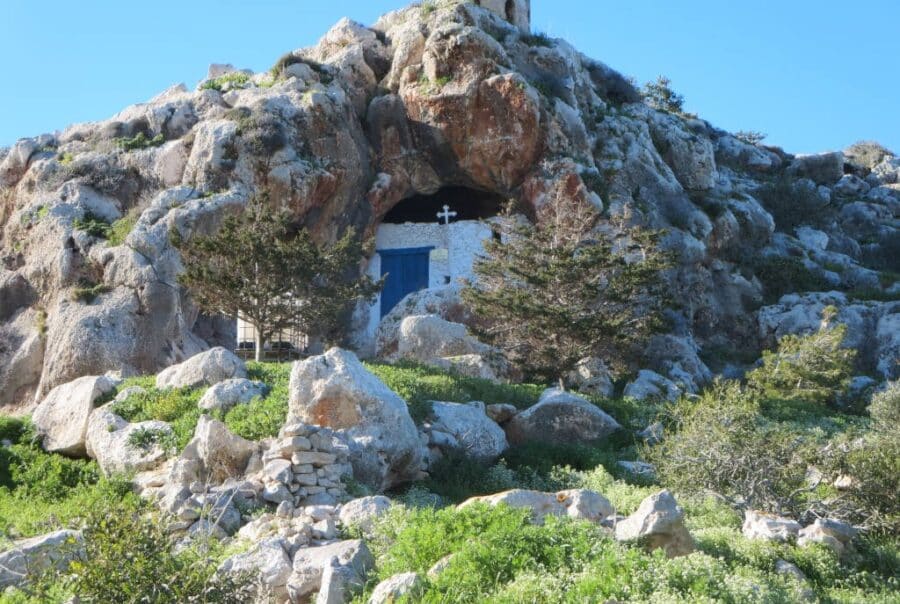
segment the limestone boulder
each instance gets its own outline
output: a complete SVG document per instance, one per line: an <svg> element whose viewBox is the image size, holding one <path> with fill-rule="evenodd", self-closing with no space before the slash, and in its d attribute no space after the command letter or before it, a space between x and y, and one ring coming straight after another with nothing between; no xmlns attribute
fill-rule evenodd
<svg viewBox="0 0 900 604"><path fill-rule="evenodd" d="M354 527L359 528L365 534L369 533L374 527L376 521L390 509L391 501L385 496L370 496L352 500L345 503L340 507L339 518L342 525L347 528Z"/></svg>
<svg viewBox="0 0 900 604"><path fill-rule="evenodd" d="M230 379L236 379L246 378L246 369L243 361L230 351L221 347L217 347L196 355L181 363L168 368L158 374L156 380L156 387L161 389L172 388L194 388L206 385L211 386Z"/></svg>
<svg viewBox="0 0 900 604"><path fill-rule="evenodd" d="M684 512L670 492L665 490L644 499L636 512L615 525L615 537L618 541L629 542L642 540L650 551L662 548L668 557L675 557L689 554L694 551L694 542L684 523Z"/></svg>
<svg viewBox="0 0 900 604"><path fill-rule="evenodd" d="M93 411L89 418L86 434L86 451L88 456L97 460L98 464L105 475L120 473L140 472L153 469L163 462L167 456L166 444L174 435L172 428L164 421L150 421L130 423L114 413L112 405L106 405Z"/></svg>
<svg viewBox="0 0 900 604"><path fill-rule="evenodd" d="M30 577L36 577L49 568L64 570L73 559L83 554L83 541L80 531L68 530L61 530L55 532L13 542L9 547L0 552L0 590L13 586L22 587L28 583Z"/></svg>
<svg viewBox="0 0 900 604"><path fill-rule="evenodd" d="M203 414L198 421L193 438L185 448L178 461L182 462L181 466L191 468L192 475L177 482L184 483L204 479L218 485L229 478L238 478L243 476L251 458L258 450L256 443L249 441L230 432L225 424ZM174 470L180 466L176 463Z"/></svg>
<svg viewBox="0 0 900 604"><path fill-rule="evenodd" d="M566 386L586 394L607 397L613 396L614 390L613 376L606 365L600 358L590 357L579 361L575 368L566 376Z"/></svg>
<svg viewBox="0 0 900 604"><path fill-rule="evenodd" d="M671 380L651 370L640 370L637 379L627 384L624 391L624 397L631 398L637 400L661 400L673 402L681 396L682 392L681 388Z"/></svg>
<svg viewBox="0 0 900 604"><path fill-rule="evenodd" d="M812 524L799 531L798 545L803 546L815 543L824 544L838 555L842 555L851 551L853 547L853 541L858 534L858 530L849 524L833 519L819 518Z"/></svg>
<svg viewBox="0 0 900 604"><path fill-rule="evenodd" d="M86 436L89 420L97 400L114 389L116 383L107 376L85 376L51 390L34 411L32 418L36 431L40 435L44 449L51 452L77 457L86 455Z"/></svg>
<svg viewBox="0 0 900 604"><path fill-rule="evenodd" d="M460 509L479 504L493 506L504 505L510 507L530 510L534 523L542 524L547 516L568 517L579 520L586 520L599 523L616 512L611 503L600 494L592 491L580 489L548 493L530 490L516 489L492 495L471 498L460 504Z"/></svg>
<svg viewBox="0 0 900 604"><path fill-rule="evenodd" d="M255 398L263 396L267 391L266 384L241 378L229 379L211 386L204 394L198 403L198 407L206 412L214 410L225 412L238 405L247 404Z"/></svg>
<svg viewBox="0 0 900 604"><path fill-rule="evenodd" d="M407 599L414 599L419 596L424 587L423 581L420 575L414 572L408 572L395 575L379 583L375 588L369 600L369 604L390 604Z"/></svg>
<svg viewBox="0 0 900 604"><path fill-rule="evenodd" d="M375 333L375 355L382 358L395 358L399 353L400 328L405 318L413 316L425 316L434 315L449 322L467 324L472 320L471 312L462 301L459 287L450 287L427 289L409 294L394 307L380 322Z"/></svg>
<svg viewBox="0 0 900 604"><path fill-rule="evenodd" d="M742 531L747 538L773 541L788 542L796 539L801 528L800 524L791 519L756 511L748 510L745 515Z"/></svg>
<svg viewBox="0 0 900 604"><path fill-rule="evenodd" d="M290 378L289 421L299 421L331 428L348 442L350 449L350 459L356 479L376 490L382 490L416 478L421 468L423 452L416 427L409 413L407 403L363 366L354 353L333 347L328 353L294 363Z"/></svg>
<svg viewBox="0 0 900 604"><path fill-rule="evenodd" d="M253 589L256 602L270 602L274 604L286 604L289 600L287 584L292 572L292 565L291 560L285 550L284 543L279 537L270 537L259 542L246 552L229 557L221 563L217 570L217 574L221 576L232 576L237 579L248 576L256 579Z"/></svg>
<svg viewBox="0 0 900 604"><path fill-rule="evenodd" d="M656 111L649 122L651 135L654 143L682 186L688 190L708 190L714 188L718 176L716 166L714 145L702 129L692 130L689 123L673 115Z"/></svg>
<svg viewBox="0 0 900 604"><path fill-rule="evenodd" d="M503 429L487 416L484 403L472 402L465 404L442 402L433 402L430 417L424 427L427 434L431 435L433 445L446 450L453 449L475 459L486 461L493 461L503 453L508 447L506 435Z"/></svg>
<svg viewBox="0 0 900 604"><path fill-rule="evenodd" d="M594 443L601 441L622 427L617 421L598 407L580 396L555 388L545 390L536 404L517 414L504 426L510 444L519 444L527 442L544 442L553 444Z"/></svg>
<svg viewBox="0 0 900 604"><path fill-rule="evenodd" d="M488 353L488 347L469 335L465 325L447 321L435 315L418 315L404 318L401 322L398 337L398 349L396 358L429 363L436 359L466 355L479 355Z"/></svg>
<svg viewBox="0 0 900 604"><path fill-rule="evenodd" d="M289 594L292 602L301 602L322 587L326 569L336 567L345 569L363 585L367 574L375 565L375 560L365 543L360 540L348 540L320 546L303 548L297 551L293 560L293 570L287 585Z"/></svg>

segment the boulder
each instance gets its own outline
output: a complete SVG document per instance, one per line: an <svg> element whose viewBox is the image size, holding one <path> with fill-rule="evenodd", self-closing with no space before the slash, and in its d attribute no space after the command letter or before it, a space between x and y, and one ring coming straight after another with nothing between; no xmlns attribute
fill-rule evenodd
<svg viewBox="0 0 900 604"><path fill-rule="evenodd" d="M376 490L383 490L415 478L421 469L423 452L416 427L410 416L406 402L366 369L354 354L334 347L326 353L294 364L290 377L289 421L300 421L331 428L348 442L350 449L350 459L356 479Z"/></svg>
<svg viewBox="0 0 900 604"><path fill-rule="evenodd" d="M280 538L268 538L259 542L246 552L232 556L223 561L218 568L217 575L232 576L237 579L248 576L258 579L253 592L257 602L272 602L276 604L283 604L289 601L288 595L287 584L292 572L292 563L285 550L284 543Z"/></svg>
<svg viewBox="0 0 900 604"><path fill-rule="evenodd" d="M10 547L0 552L0 591L11 586L23 586L28 582L29 576L36 576L50 567L64 570L70 561L82 554L83 549L81 532L72 530L61 530L55 532L13 542Z"/></svg>
<svg viewBox="0 0 900 604"><path fill-rule="evenodd" d="M221 347L217 347L193 356L184 362L165 369L156 376L156 387L160 389L171 388L195 388L206 385L211 386L233 378L246 378L246 371L243 361L230 351Z"/></svg>
<svg viewBox="0 0 900 604"><path fill-rule="evenodd" d="M400 327L405 318L412 316L435 315L447 321L457 323L468 324L472 319L471 313L462 302L459 287L455 286L440 288L430 288L411 293L398 303L380 322L375 333L375 355L382 358L395 358L399 349ZM415 35L422 36L417 30Z"/></svg>
<svg viewBox="0 0 900 604"><path fill-rule="evenodd" d="M664 490L643 500L636 512L615 525L615 538L619 541L629 542L642 540L650 551L662 548L670 558L689 554L694 551L694 542L684 524L684 512L668 490Z"/></svg>
<svg viewBox="0 0 900 604"><path fill-rule="evenodd" d="M368 602L370 604L392 604L399 601L406 601L403 599L414 600L420 596L424 586L421 576L417 573L413 572L408 572L395 575L379 583L375 588Z"/></svg>
<svg viewBox="0 0 900 604"><path fill-rule="evenodd" d="M105 475L120 473L140 472L153 469L165 460L167 453L165 447L166 441L174 436L173 429L164 421L147 421L131 424L113 412L112 405L106 405L93 411L89 419L86 434L86 451L88 456L97 460L98 464Z"/></svg>
<svg viewBox="0 0 900 604"><path fill-rule="evenodd" d="M375 560L365 543L360 540L347 540L321 546L302 548L295 554L293 562L293 571L288 581L287 587L292 602L300 602L323 586L323 575L328 567L343 567L349 570L363 583L367 573L375 566Z"/></svg>
<svg viewBox="0 0 900 604"><path fill-rule="evenodd" d="M773 541L788 542L796 539L801 528L800 524L791 519L756 511L748 510L745 515L742 531L745 537L752 539L759 539Z"/></svg>
<svg viewBox="0 0 900 604"><path fill-rule="evenodd" d="M799 530L798 545L805 546L814 543L824 544L838 555L842 555L853 549L852 543L858 533L857 529L846 523L832 519L818 518L812 524Z"/></svg>
<svg viewBox="0 0 900 604"><path fill-rule="evenodd" d="M342 525L346 528L355 527L361 530L364 534L368 533L374 528L375 522L389 510L392 502L385 496L371 496L352 500L342 505L340 509L339 516Z"/></svg>
<svg viewBox="0 0 900 604"><path fill-rule="evenodd" d="M614 393L613 377L607 366L601 359L594 357L590 357L580 360L575 368L565 377L566 386L586 394L607 397L611 397Z"/></svg>
<svg viewBox="0 0 900 604"><path fill-rule="evenodd" d="M193 438L182 453L180 460L199 462L199 477L216 484L221 483L230 478L237 478L243 476L251 457L257 450L257 444L231 433L224 423L202 414L197 424Z"/></svg>
<svg viewBox="0 0 900 604"><path fill-rule="evenodd" d="M584 398L556 388L551 388L544 392L537 403L514 416L504 427L510 443L517 444L528 442L545 442L553 444L594 443L600 441L621 428L620 423Z"/></svg>
<svg viewBox="0 0 900 604"><path fill-rule="evenodd" d="M540 524L550 515L590 521L598 523L615 513L613 506L605 497L595 492L581 489L562 491L555 493L547 493L529 490L515 489L492 495L470 498L459 505L460 510L475 504L485 504L491 506L503 505L530 510L534 522Z"/></svg>
<svg viewBox="0 0 900 604"><path fill-rule="evenodd" d="M224 413L235 406L248 403L255 398L263 396L267 390L267 386L261 382L252 381L242 378L225 380L210 387L204 394L198 403L199 408L206 411L218 410Z"/></svg>
<svg viewBox="0 0 900 604"><path fill-rule="evenodd" d="M640 370L637 379L627 384L624 390L624 397L641 401L648 400L664 400L673 402L681 396L682 390L671 380L651 370Z"/></svg>
<svg viewBox="0 0 900 604"><path fill-rule="evenodd" d="M808 178L818 185L825 185L830 186L835 184L843 177L844 161L843 152L831 152L819 154L797 156L788 167L788 174L796 178Z"/></svg>
<svg viewBox="0 0 900 604"><path fill-rule="evenodd" d="M440 448L453 448L472 458L485 461L493 461L509 447L504 430L487 416L484 403L472 402L465 404L442 402L433 402L431 416L425 426L426 433L432 434L439 433L452 436L454 447L443 447L435 440L434 444Z"/></svg>
<svg viewBox="0 0 900 604"><path fill-rule="evenodd" d="M508 404L490 404L492 405L487 405L485 410L488 417L498 424L504 424L514 417L518 410L514 405Z"/></svg>
<svg viewBox="0 0 900 604"><path fill-rule="evenodd" d="M36 431L40 435L44 449L48 451L77 457L86 455L86 435L89 419L97 399L113 390L116 382L105 376L86 376L52 389L34 411L32 418Z"/></svg>

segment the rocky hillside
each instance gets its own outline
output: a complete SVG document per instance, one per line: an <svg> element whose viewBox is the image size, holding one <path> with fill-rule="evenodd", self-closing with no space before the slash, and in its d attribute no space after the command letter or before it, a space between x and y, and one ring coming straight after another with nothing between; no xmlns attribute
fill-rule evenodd
<svg viewBox="0 0 900 604"><path fill-rule="evenodd" d="M772 345L779 336L813 327L824 298L802 292L826 291L852 329L851 340L864 344L864 369L888 378L898 376L897 293L897 216L900 211L900 159L874 144L858 145L844 152L797 158L781 150L749 144L699 118L651 109L625 77L560 40L529 34L472 3L443 1L391 12L369 28L343 19L314 46L285 54L269 72L255 74L216 65L194 91L177 85L146 103L131 106L104 122L73 125L61 133L21 140L0 155L0 407L28 408L54 387L80 376L115 370L127 375L154 372L216 344L232 345L231 322L200 315L175 280L182 266L166 235L175 228L183 238L213 231L226 213L239 211L253 191L266 187L322 240L333 239L349 226L370 231L399 200L448 185L468 186L514 199L540 219L542 208L571 198L603 210L603 229L622 236L637 224L668 229L666 246L679 254L679 265L670 275L671 288L682 305L673 320L673 335L652 345L646 366L679 381L701 383L710 376L697 351L726 365Z"/></svg>

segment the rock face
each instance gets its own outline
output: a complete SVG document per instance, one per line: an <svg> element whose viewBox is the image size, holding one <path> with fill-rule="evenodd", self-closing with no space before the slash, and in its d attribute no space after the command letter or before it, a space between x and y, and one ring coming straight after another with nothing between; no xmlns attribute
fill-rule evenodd
<svg viewBox="0 0 900 604"><path fill-rule="evenodd" d="M629 541L644 540L648 549L652 550L662 548L670 558L689 554L694 550L694 541L684 525L684 513L668 490L664 490L644 500L635 513L615 525L615 538L620 541Z"/></svg>
<svg viewBox="0 0 900 604"><path fill-rule="evenodd" d="M242 211L252 194L266 187L318 241L334 240L349 227L370 235L399 202L450 187L468 187L514 201L540 220L548 204L580 203L604 209L596 230L620 238L637 226L667 230L665 244L679 259L667 276L670 294L683 303L672 319L674 333L704 347L739 341L752 351L761 343L755 313L762 299L766 276L758 259L793 257L837 287L887 290L873 270L894 262L891 245L898 235L900 159L886 149L861 146L839 153L802 157L746 143L703 120L652 110L625 77L562 41L528 35L528 0L482 0L415 5L387 14L369 27L342 19L313 46L292 51L277 65L276 76L247 73L247 83L216 80L234 69L218 65L194 91L180 84L101 122L74 125L61 132L22 139L0 154L0 407L30 408L52 389L80 377L115 370L125 375L152 374L217 346L233 349L236 329L232 320L203 315L177 280L184 266L168 235L175 230L184 240L215 232L227 215ZM769 185L785 177L795 189L814 193L836 217L817 228L829 238L826 248L809 249L775 222L761 202ZM365 353L395 354L403 316L435 314L448 321L469 325L466 311L443 294L417 296L392 316ZM97 237L76 226L88 215L133 226L121 242ZM125 151L121 140L140 135L163 144ZM673 362L645 365L679 384ZM481 376L486 367L471 357L458 365ZM884 325L880 338L894 342L895 323ZM695 382L703 374L683 365Z"/></svg>
<svg viewBox="0 0 900 604"><path fill-rule="evenodd" d="M41 437L44 450L72 456L84 456L86 452L86 435L88 427L88 421L94 409L94 405L98 398L114 389L115 384L111 379L104 376L95 377L87 376L59 386L50 392L35 410L32 420L38 433Z"/></svg>
<svg viewBox="0 0 900 604"><path fill-rule="evenodd" d="M598 523L614 514L614 508L608 500L598 493L581 489L562 491L554 494L527 490L516 489L493 495L471 498L459 505L460 509L477 504L485 504L491 506L504 505L514 508L530 509L534 522L542 523L547 516L567 516L574 519L587 520Z"/></svg>
<svg viewBox="0 0 900 604"><path fill-rule="evenodd" d="M330 428L346 439L350 447L350 458L355 478L378 491L415 478L421 468L423 452L417 431L404 401L364 367L353 353L336 348L329 350L326 354L295 363L290 380L289 421L295 420Z"/></svg>
<svg viewBox="0 0 900 604"><path fill-rule="evenodd" d="M63 530L36 537L13 542L11 547L0 552L0 590L12 586L24 586L28 581L30 576L36 576L46 569L53 567L63 570L82 550L82 539L80 531Z"/></svg>
<svg viewBox="0 0 900 604"><path fill-rule="evenodd" d="M246 378L246 370L242 361L230 351L222 347L218 347L196 355L182 363L168 368L157 375L156 386L161 389L170 388L194 388L205 385L212 386L224 381L236 378Z"/></svg>
<svg viewBox="0 0 900 604"><path fill-rule="evenodd" d="M510 442L516 444L527 442L546 442L554 444L589 443L600 441L621 428L620 424L613 418L583 398L558 389L549 389L542 394L538 403L514 416L504 427Z"/></svg>

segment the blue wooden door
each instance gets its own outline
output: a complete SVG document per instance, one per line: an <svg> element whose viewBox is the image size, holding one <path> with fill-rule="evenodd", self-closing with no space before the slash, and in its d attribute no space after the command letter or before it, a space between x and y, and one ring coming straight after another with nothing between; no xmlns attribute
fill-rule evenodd
<svg viewBox="0 0 900 604"><path fill-rule="evenodd" d="M388 314L407 294L427 288L429 284L429 254L432 247L418 248L379 250L381 261L381 276L386 277L384 287L381 294L381 318Z"/></svg>

